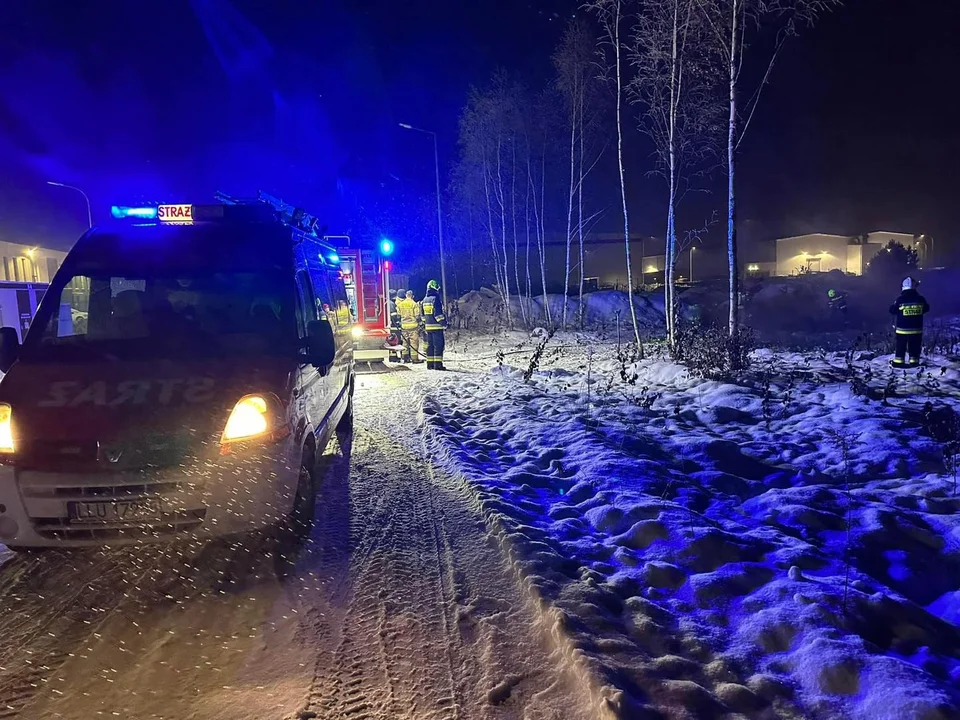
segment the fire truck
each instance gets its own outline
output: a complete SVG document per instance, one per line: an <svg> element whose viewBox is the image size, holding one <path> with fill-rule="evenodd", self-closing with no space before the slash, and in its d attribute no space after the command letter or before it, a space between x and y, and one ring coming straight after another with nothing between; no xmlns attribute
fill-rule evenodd
<svg viewBox="0 0 960 720"><path fill-rule="evenodd" d="M352 247L349 237L339 237L335 243L339 257L342 276L356 324L353 331L356 342L355 357L358 362L383 362L400 353L401 344L391 323L389 300L391 281L392 261L384 257L382 247L379 252L368 248ZM326 237L328 243L335 238Z"/></svg>
<svg viewBox="0 0 960 720"><path fill-rule="evenodd" d="M402 345L397 332L391 326L389 303L393 262L389 259L394 249L392 241L383 238L376 247L356 243L349 235L323 235L323 242L336 248L337 258L341 271L355 325L352 332L355 343L354 359L358 363L366 363L372 370L373 364L401 357ZM296 226L307 228L316 234L319 221L304 211L261 191L256 199L269 205ZM228 204L246 202L221 193L216 193L216 200Z"/></svg>

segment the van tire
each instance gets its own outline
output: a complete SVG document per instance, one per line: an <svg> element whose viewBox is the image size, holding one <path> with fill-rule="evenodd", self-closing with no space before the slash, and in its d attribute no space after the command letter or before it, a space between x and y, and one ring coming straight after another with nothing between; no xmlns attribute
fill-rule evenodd
<svg viewBox="0 0 960 720"><path fill-rule="evenodd" d="M353 382L352 380L348 397L348 401L347 406L342 416L335 429L339 435L348 435L352 433L354 421L354 403Z"/></svg>
<svg viewBox="0 0 960 720"><path fill-rule="evenodd" d="M315 465L312 452L305 451L301 464L296 492L292 507L287 519L286 525L291 534L299 540L308 537L312 528L315 517L316 496Z"/></svg>

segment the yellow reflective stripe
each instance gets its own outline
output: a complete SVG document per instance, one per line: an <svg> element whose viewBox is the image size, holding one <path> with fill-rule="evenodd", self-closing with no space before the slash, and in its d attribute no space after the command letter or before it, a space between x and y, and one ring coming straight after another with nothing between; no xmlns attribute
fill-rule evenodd
<svg viewBox="0 0 960 720"><path fill-rule="evenodd" d="M902 335L921 335L924 331L921 329L906 329L896 328L895 334Z"/></svg>

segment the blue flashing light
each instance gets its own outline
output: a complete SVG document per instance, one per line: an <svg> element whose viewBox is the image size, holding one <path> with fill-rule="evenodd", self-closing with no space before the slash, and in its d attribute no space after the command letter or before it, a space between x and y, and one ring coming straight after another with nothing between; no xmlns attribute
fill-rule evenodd
<svg viewBox="0 0 960 720"><path fill-rule="evenodd" d="M382 255L386 256L390 256L394 251L394 243L390 240L385 238L381 240L380 247L380 251Z"/></svg>
<svg viewBox="0 0 960 720"><path fill-rule="evenodd" d="M112 206L111 213L114 218L121 219L127 218L148 219L156 219L158 212L157 207L136 207Z"/></svg>
<svg viewBox="0 0 960 720"><path fill-rule="evenodd" d="M328 260L332 263L339 263L340 259L337 253L332 253L327 256Z"/></svg>

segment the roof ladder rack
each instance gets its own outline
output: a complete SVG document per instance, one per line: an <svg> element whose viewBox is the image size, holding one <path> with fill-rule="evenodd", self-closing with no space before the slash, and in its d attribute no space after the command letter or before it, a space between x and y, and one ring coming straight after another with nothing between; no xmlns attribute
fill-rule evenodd
<svg viewBox="0 0 960 720"><path fill-rule="evenodd" d="M246 199L236 198L217 190L215 194L215 199L222 203L229 205L238 205L260 203L268 205L277 212L281 221L303 232L316 236L319 220L302 209L286 203L280 199L259 190L257 197L253 199Z"/></svg>

